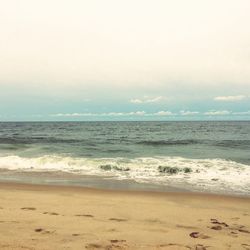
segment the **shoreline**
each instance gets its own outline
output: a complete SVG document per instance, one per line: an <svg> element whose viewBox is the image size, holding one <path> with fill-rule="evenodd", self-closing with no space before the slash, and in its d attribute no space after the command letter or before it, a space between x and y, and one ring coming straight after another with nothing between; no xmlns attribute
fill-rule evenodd
<svg viewBox="0 0 250 250"><path fill-rule="evenodd" d="M164 185L152 183L148 183L138 182L134 180L128 179L123 179L119 180L111 176L87 175L78 175L70 173L66 173L61 171L36 172L9 170L0 169L0 182L8 183L16 183L25 184L61 186L72 187L89 188L105 190L129 191L154 192L167 193L171 192L178 193L191 193L206 194L227 196L238 197L245 197L250 198L250 193L241 192L233 190L220 190L214 189L209 190L196 186L191 186L185 185L181 186L172 184Z"/></svg>
<svg viewBox="0 0 250 250"><path fill-rule="evenodd" d="M14 250L25 249L29 250L80 249L104 250L129 249L133 250L142 249L157 249L161 250L168 249L190 249L194 250L227 249L250 249L250 198L199 193L182 192L164 192L120 190L110 190L69 186L10 183L0 182L0 248L4 250Z"/></svg>
<svg viewBox="0 0 250 250"><path fill-rule="evenodd" d="M246 200L250 202L250 197L248 196L229 194L212 193L206 192L179 191L175 190L175 191L146 190L124 189L104 188L73 185L53 184L46 184L30 183L10 181L0 181L0 189L15 190L19 190L42 191L47 191L49 190L55 192L71 192L82 193L86 192L95 194L101 194L120 195L143 196L148 197L146 196L157 197L174 197L176 198L186 196L192 198L192 197L197 198L203 199L210 198L214 199L237 200L237 199L242 200Z"/></svg>

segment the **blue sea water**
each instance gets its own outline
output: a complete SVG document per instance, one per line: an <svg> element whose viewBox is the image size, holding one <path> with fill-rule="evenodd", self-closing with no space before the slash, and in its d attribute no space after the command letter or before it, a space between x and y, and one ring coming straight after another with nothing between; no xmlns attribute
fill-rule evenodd
<svg viewBox="0 0 250 250"><path fill-rule="evenodd" d="M98 176L118 180L130 180L140 183L147 183L180 188L184 187L189 190L212 192L226 192L250 195L250 122L245 121L215 122L203 122L8 122L0 122L0 169L4 170L29 173L54 172L70 173L79 176Z"/></svg>

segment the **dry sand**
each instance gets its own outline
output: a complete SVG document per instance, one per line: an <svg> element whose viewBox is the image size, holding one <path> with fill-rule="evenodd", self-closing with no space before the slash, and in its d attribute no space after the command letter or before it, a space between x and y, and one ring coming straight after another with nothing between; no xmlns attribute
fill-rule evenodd
<svg viewBox="0 0 250 250"><path fill-rule="evenodd" d="M13 250L20 249L56 250L67 249L155 249L210 249L250 249L250 198L245 198L185 193L165 193L143 192L113 191L98 190L82 188L0 183L0 250L9 249Z"/></svg>

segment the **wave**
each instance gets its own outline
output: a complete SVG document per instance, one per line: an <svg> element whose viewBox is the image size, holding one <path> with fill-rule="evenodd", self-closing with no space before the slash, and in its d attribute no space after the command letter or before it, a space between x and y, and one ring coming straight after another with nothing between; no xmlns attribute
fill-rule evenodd
<svg viewBox="0 0 250 250"><path fill-rule="evenodd" d="M185 187L191 190L200 190L218 192L216 191L250 194L250 166L222 159L191 159L179 157L158 157L136 158L131 159L127 158L82 158L66 157L55 155L47 155L42 157L30 158L26 158L13 155L0 157L0 168L3 169L23 171L41 172L58 171L81 175L88 175L103 176L123 180L125 179L143 183L149 183L161 185L166 185L176 187Z"/></svg>
<svg viewBox="0 0 250 250"><path fill-rule="evenodd" d="M168 146L180 145L184 145L197 144L202 143L198 140L193 140L189 139L191 140L146 140L137 142L137 144L140 144L153 146L170 145Z"/></svg>
<svg viewBox="0 0 250 250"><path fill-rule="evenodd" d="M133 139L128 139L123 136L116 138L95 138L95 140L90 139L70 138L62 138L43 136L29 136L25 137L21 136L11 136L7 137L0 137L0 147L3 148L7 145L17 145L16 148L20 147L24 145L29 146L35 144L51 145L64 144L65 146L69 145L89 147L95 147L105 145L112 145L119 148L117 149L112 149L111 153L121 152L126 153L130 151L120 151L119 146L120 144L127 145L131 145L135 144L139 145L156 147L165 146L182 146L195 145L197 144L209 146L213 148L215 147L218 148L246 149L250 148L250 140L247 139L243 140L222 140L200 139L181 139L177 140L173 139L163 140L140 140L140 137ZM12 135L18 135L17 133Z"/></svg>
<svg viewBox="0 0 250 250"><path fill-rule="evenodd" d="M200 144L204 144L212 146L220 147L239 148L241 148L250 147L250 140L212 140L190 139L187 139L183 140L145 140L137 142L137 144L141 144L151 146L168 146L189 145Z"/></svg>
<svg viewBox="0 0 250 250"><path fill-rule="evenodd" d="M245 149L246 147L250 147L250 140L222 140L217 142L213 145L222 147L237 148L243 148Z"/></svg>
<svg viewBox="0 0 250 250"><path fill-rule="evenodd" d="M75 139L66 139L51 137L3 137L1 138L0 139L0 144L25 144L42 143L77 143L82 141Z"/></svg>

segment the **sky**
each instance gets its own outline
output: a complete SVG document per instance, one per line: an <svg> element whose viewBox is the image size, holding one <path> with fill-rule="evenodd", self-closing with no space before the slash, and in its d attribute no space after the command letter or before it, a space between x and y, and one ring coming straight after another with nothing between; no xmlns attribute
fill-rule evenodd
<svg viewBox="0 0 250 250"><path fill-rule="evenodd" d="M111 120L250 120L250 0L127 0L70 0L0 0L0 121L68 121Z"/></svg>

